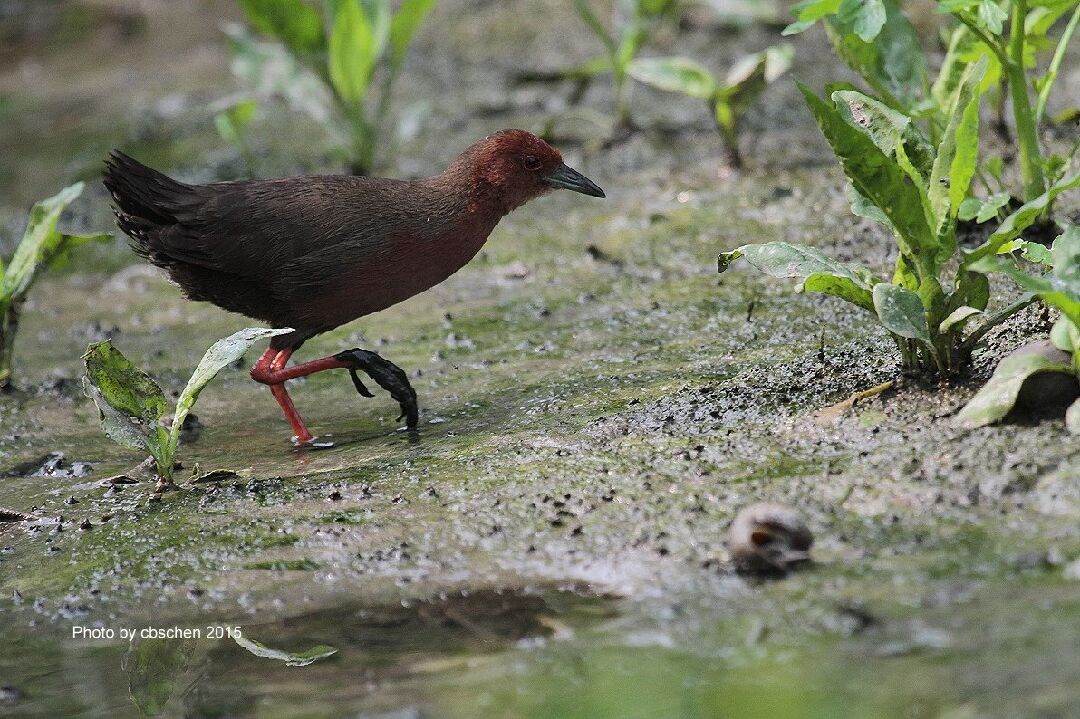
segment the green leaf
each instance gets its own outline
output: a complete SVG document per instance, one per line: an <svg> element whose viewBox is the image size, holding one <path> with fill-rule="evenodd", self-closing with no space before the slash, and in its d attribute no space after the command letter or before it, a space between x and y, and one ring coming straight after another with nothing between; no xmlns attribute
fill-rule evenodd
<svg viewBox="0 0 1080 719"><path fill-rule="evenodd" d="M812 291L834 295L870 311L875 311L870 288L878 281L866 268L844 264L832 259L812 247L781 242L745 245L730 252L721 254L718 259L719 272L724 272L733 260L743 257L755 268L773 277L782 278L795 278L800 280L798 291Z"/></svg>
<svg viewBox="0 0 1080 719"><path fill-rule="evenodd" d="M873 300L874 308L883 326L894 334L911 339L917 339L929 344L930 340L929 330L923 305L918 295L911 291L899 286L881 282L873 287Z"/></svg>
<svg viewBox="0 0 1080 719"><path fill-rule="evenodd" d="M340 3L334 19L333 28L329 43L329 73L331 82L338 95L346 104L360 105L368 89L377 58L376 39L373 26L356 1L348 0Z"/></svg>
<svg viewBox="0 0 1080 719"><path fill-rule="evenodd" d="M1026 203L1011 214L983 244L973 250L965 252L962 266L967 267L984 258L995 254L1006 243L1016 238L1039 218L1051 202L1060 194L1080 186L1080 171L1071 176L1061 179L1040 196Z"/></svg>
<svg viewBox="0 0 1080 719"><path fill-rule="evenodd" d="M214 116L215 127L224 140L235 145L243 145L243 130L252 119L257 108L257 101L251 97L239 101Z"/></svg>
<svg viewBox="0 0 1080 719"><path fill-rule="evenodd" d="M975 197L968 197L963 200L958 210L957 216L959 220L968 221L972 220L978 215L981 210L983 205L983 201Z"/></svg>
<svg viewBox="0 0 1080 719"><path fill-rule="evenodd" d="M856 190L880 208L895 229L902 252L912 257L923 249L930 250L932 246L931 233L924 213L921 194L906 171L893 159L880 150L868 135L849 124L835 107L821 99L801 82L799 86L820 128L839 159L845 172Z"/></svg>
<svg viewBox="0 0 1080 719"><path fill-rule="evenodd" d="M300 0L240 0L240 4L249 22L259 31L279 40L295 53L302 55L312 55L321 52L325 43L322 15L316 8Z"/></svg>
<svg viewBox="0 0 1080 719"><path fill-rule="evenodd" d="M955 101L949 112L949 120L934 162L928 189L928 198L934 214L935 232L939 248L938 261L944 261L953 256L956 248L955 227L961 204L968 194L978 161L980 84L986 69L986 60L981 60L967 68L962 77Z"/></svg>
<svg viewBox="0 0 1080 719"><path fill-rule="evenodd" d="M25 295L31 286L40 267L47 266L73 247L90 242L103 242L112 238L111 234L71 235L57 231L57 224L64 209L81 194L85 183L79 182L64 189L56 195L38 202L32 207L24 234L0 280L0 300L5 302Z"/></svg>
<svg viewBox="0 0 1080 719"><path fill-rule="evenodd" d="M785 28L782 34L786 36L801 33L826 16L834 14L840 9L841 0L803 0L790 9L796 21Z"/></svg>
<svg viewBox="0 0 1080 719"><path fill-rule="evenodd" d="M1080 399L1078 399L1067 409L1065 417L1065 425L1067 430L1074 435L1080 435Z"/></svg>
<svg viewBox="0 0 1080 719"><path fill-rule="evenodd" d="M961 330L966 322L975 316L983 314L982 310L967 305L963 305L952 312L940 323L939 330L939 334L947 334L951 329Z"/></svg>
<svg viewBox="0 0 1080 719"><path fill-rule="evenodd" d="M852 20L845 21L839 15L828 18L825 25L837 55L855 71L891 106L911 114L925 93L928 85L928 76L923 53L916 30L902 13L896 0L880 0L886 15L886 21L872 43L859 38Z"/></svg>
<svg viewBox="0 0 1080 719"><path fill-rule="evenodd" d="M639 58L632 61L629 66L629 74L637 80L653 87L670 92L676 92L704 100L711 99L717 90L717 84L709 71L698 63L683 57L669 58Z"/></svg>
<svg viewBox="0 0 1080 719"><path fill-rule="evenodd" d="M171 447L175 453L184 420L196 402L200 393L216 376L220 370L239 359L258 341L294 331L289 329L246 328L214 343L207 351L178 398L170 434Z"/></svg>
<svg viewBox="0 0 1080 719"><path fill-rule="evenodd" d="M1002 360L987 383L958 414L957 420L962 426L971 427L985 426L1003 419L1015 405L1023 384L1029 377L1042 372L1060 372L1071 373L1072 369L1070 365L1054 361L1039 353L1024 353L1009 356Z"/></svg>
<svg viewBox="0 0 1080 719"><path fill-rule="evenodd" d="M1008 205L1011 200L1011 194L1007 192L1002 192L990 196L986 201L982 203L974 219L979 225L996 217L999 210Z"/></svg>
<svg viewBox="0 0 1080 719"><path fill-rule="evenodd" d="M234 639L238 645L258 657L273 659L285 662L286 666L300 667L307 666L317 661L331 656L337 653L337 649L327 645L317 645L303 652L297 653L286 652L268 647L259 642L235 634Z"/></svg>
<svg viewBox="0 0 1080 719"><path fill-rule="evenodd" d="M398 10L394 15L390 27L391 63L393 67L400 67L404 60L413 37L433 7L435 0L403 0Z"/></svg>
<svg viewBox="0 0 1080 719"><path fill-rule="evenodd" d="M855 34L865 43L871 43L877 38L884 26L887 18L885 3L881 0L844 0L837 14L840 22L850 26Z"/></svg>
<svg viewBox="0 0 1080 719"><path fill-rule="evenodd" d="M154 380L132 363L107 340L89 346L83 357L86 373L85 386L98 408L103 429L110 438L125 447L147 451L153 455L163 476L168 476L172 466L172 456L169 451L168 435L159 422L168 410L168 403L161 389Z"/></svg>
<svg viewBox="0 0 1080 719"><path fill-rule="evenodd" d="M844 119L852 126L868 135L882 152L899 162L900 146L916 171L913 180L925 185L929 180L935 157L934 151L926 137L908 116L893 109L881 102L858 91L843 90L834 92L830 95Z"/></svg>
<svg viewBox="0 0 1080 719"><path fill-rule="evenodd" d="M1043 245L1019 239L1015 239L1001 246L997 253L998 255L1010 254L1019 251L1024 259L1030 262L1043 265L1048 268L1053 267L1053 256L1051 250Z"/></svg>
<svg viewBox="0 0 1080 719"><path fill-rule="evenodd" d="M962 25L953 30L946 55L931 91L932 98L943 113L955 105L955 97L960 85L961 78L969 66L984 57L987 67L979 89L980 94L997 84L1001 76L1002 68L998 57L966 26Z"/></svg>
<svg viewBox="0 0 1080 719"><path fill-rule="evenodd" d="M1065 317L1060 317L1052 327L1050 334L1050 338L1053 345L1059 349L1074 354L1080 351L1080 329Z"/></svg>
<svg viewBox="0 0 1080 719"><path fill-rule="evenodd" d="M972 270L988 273L995 272L1007 275L1023 289L1036 294L1046 303L1057 308L1074 323L1080 325L1080 294L1052 275L1035 276L1021 270L1012 262L1000 257L995 256L983 258L970 266Z"/></svg>
<svg viewBox="0 0 1080 719"><path fill-rule="evenodd" d="M891 223L882 210L867 198L859 192L849 183L847 187L848 197L850 204L852 213L857 216L872 220L880 224L891 231L895 232Z"/></svg>

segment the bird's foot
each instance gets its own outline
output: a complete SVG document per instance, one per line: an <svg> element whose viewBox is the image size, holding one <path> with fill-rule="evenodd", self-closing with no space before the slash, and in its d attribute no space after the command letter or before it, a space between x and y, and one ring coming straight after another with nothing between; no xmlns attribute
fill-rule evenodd
<svg viewBox="0 0 1080 719"><path fill-rule="evenodd" d="M355 348L340 352L333 358L347 364L354 386L359 394L366 397L374 396L360 380L357 371L362 371L392 396L400 405L402 414L398 419L406 418L406 427L411 430L416 429L418 422L418 408L416 394L403 370L394 364L371 351Z"/></svg>

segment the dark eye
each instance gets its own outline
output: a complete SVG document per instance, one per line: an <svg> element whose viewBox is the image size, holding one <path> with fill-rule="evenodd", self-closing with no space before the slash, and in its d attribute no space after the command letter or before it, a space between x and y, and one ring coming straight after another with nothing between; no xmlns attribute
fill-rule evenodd
<svg viewBox="0 0 1080 719"><path fill-rule="evenodd" d="M541 167L541 163L540 159L535 156L530 155L524 157L523 162L524 167L528 170L533 171L537 170Z"/></svg>

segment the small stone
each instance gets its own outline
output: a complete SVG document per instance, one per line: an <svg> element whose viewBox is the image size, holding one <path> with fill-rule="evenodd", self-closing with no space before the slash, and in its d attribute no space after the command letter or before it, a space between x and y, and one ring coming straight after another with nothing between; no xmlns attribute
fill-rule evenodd
<svg viewBox="0 0 1080 719"><path fill-rule="evenodd" d="M793 508L778 504L761 503L749 506L740 511L729 529L728 547L737 572L767 576L783 576L791 568L809 559L809 551L813 543L813 537L800 514Z"/></svg>
<svg viewBox="0 0 1080 719"><path fill-rule="evenodd" d="M343 497L340 491L335 490L328 495L328 499L331 501L341 501Z"/></svg>
<svg viewBox="0 0 1080 719"><path fill-rule="evenodd" d="M93 527L92 523L88 520L84 520L79 526L80 530L86 531L92 529Z"/></svg>

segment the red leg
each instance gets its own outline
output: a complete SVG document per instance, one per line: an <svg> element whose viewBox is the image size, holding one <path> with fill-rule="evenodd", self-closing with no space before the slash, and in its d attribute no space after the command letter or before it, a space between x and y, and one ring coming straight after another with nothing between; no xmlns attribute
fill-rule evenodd
<svg viewBox="0 0 1080 719"><path fill-rule="evenodd" d="M309 444L316 438L306 427L283 383L288 380L309 375L319 371L348 367L348 364L330 357L302 364L292 368L285 367L293 352L291 348L280 350L270 348L261 357L251 371L252 378L261 383L269 385L271 392L281 408L293 431L294 441L300 444Z"/></svg>
<svg viewBox="0 0 1080 719"><path fill-rule="evenodd" d="M349 369L357 392L366 397L373 396L360 381L356 374L358 370L366 373L399 402L408 429L415 430L418 422L418 409L415 392L409 383L403 370L372 352L356 348L291 367L285 367L295 349L289 348L279 350L271 348L262 355L250 372L252 378L258 382L268 385L294 431L294 440L301 444L310 444L316 438L305 426L284 386L286 381L333 369Z"/></svg>

